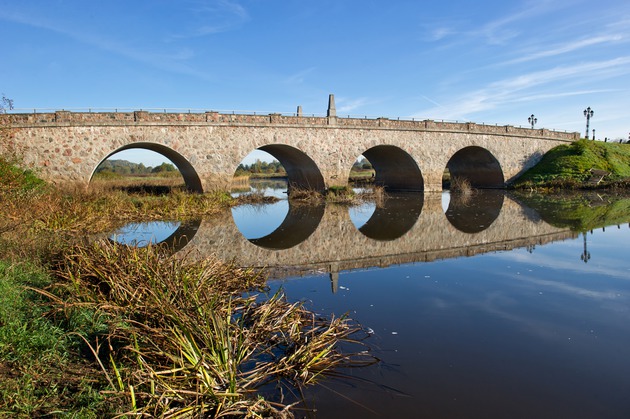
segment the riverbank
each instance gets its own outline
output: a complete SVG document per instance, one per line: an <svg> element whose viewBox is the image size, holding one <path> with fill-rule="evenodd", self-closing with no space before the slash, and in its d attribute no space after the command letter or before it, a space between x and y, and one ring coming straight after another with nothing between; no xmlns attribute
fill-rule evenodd
<svg viewBox="0 0 630 419"><path fill-rule="evenodd" d="M351 319L318 317L301 304L289 304L282 294L265 295L265 271L243 270L216 260L192 261L183 256L173 257L165 246L133 248L104 241L86 243L85 237L111 230L122 223L137 220L211 216L237 202L226 193L195 195L177 192L162 196L108 192L59 191L8 161L2 159L0 201L0 414L21 417L61 416L94 418L120 415L218 417L292 417L288 400L279 396L286 389L299 394L299 388L314 384L340 367L373 362L369 355L341 352L337 345L363 337L361 329Z"/></svg>
<svg viewBox="0 0 630 419"><path fill-rule="evenodd" d="M598 141L590 141L582 139L571 144L559 146L546 153L538 164L527 171L513 183L513 187L517 189L554 190L620 188L625 189L630 186L630 144L614 143L609 143Z"/></svg>

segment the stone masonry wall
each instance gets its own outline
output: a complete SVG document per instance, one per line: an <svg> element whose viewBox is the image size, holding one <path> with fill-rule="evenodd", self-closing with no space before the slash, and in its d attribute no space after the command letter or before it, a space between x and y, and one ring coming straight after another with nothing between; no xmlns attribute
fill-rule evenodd
<svg viewBox="0 0 630 419"><path fill-rule="evenodd" d="M215 112L197 113L152 113L144 111L112 113L80 113L58 111L54 113L0 115L0 125L11 125L13 140L22 153L26 164L37 169L42 177L58 183L72 182L87 185L97 165L119 149L137 146L151 150L153 144L163 146L158 150L173 160L173 156L182 157L199 176L205 189L227 188L237 166L248 153L261 147L276 144L288 145L311 157L321 172L326 186L345 185L353 163L365 150L378 145L392 145L404 150L417 162L422 174L426 191L441 190L442 174L450 157L463 147L476 146L486 149L498 160L507 182L537 162L546 151L558 145L579 139L579 134L536 129L433 121L411 121L407 120L288 116L278 114L262 115L223 114Z"/></svg>

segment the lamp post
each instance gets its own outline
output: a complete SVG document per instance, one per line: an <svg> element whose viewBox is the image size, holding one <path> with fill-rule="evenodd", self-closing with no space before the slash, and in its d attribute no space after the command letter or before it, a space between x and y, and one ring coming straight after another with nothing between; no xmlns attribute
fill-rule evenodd
<svg viewBox="0 0 630 419"><path fill-rule="evenodd" d="M590 138L589 137L589 128L590 118L593 117L594 111L589 107L583 111L584 115L586 118L586 139Z"/></svg>
<svg viewBox="0 0 630 419"><path fill-rule="evenodd" d="M587 249L587 243L586 236L586 232L583 232L583 251L580 257L581 257L581 259L584 263L588 263L588 260L590 260L591 256L590 252Z"/></svg>
<svg viewBox="0 0 630 419"><path fill-rule="evenodd" d="M534 129L534 127L537 122L537 117L536 119L533 113L528 119L528 121L531 125L531 128Z"/></svg>

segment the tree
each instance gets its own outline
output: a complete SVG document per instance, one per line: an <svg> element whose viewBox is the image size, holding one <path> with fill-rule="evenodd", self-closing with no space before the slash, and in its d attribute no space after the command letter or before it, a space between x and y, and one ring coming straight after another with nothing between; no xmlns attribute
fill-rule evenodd
<svg viewBox="0 0 630 419"><path fill-rule="evenodd" d="M174 165L164 162L161 165L157 166L150 171L153 173L170 172L174 172L177 170Z"/></svg>
<svg viewBox="0 0 630 419"><path fill-rule="evenodd" d="M12 131L9 125L4 125L0 122L0 144L2 144L4 149L3 154L1 157L2 159L7 158L10 156L14 159L18 154L12 141ZM0 114L5 114L9 110L13 110L13 100L6 97L3 92L0 102Z"/></svg>
<svg viewBox="0 0 630 419"><path fill-rule="evenodd" d="M10 110L14 109L14 104L13 100L6 97L4 93L3 92L2 97L2 98L0 102L0 114L3 114Z"/></svg>

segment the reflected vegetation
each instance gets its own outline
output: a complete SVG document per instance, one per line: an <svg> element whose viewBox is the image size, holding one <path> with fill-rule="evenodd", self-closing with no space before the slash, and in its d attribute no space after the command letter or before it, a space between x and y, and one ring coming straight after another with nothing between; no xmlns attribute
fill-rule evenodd
<svg viewBox="0 0 630 419"><path fill-rule="evenodd" d="M258 193L277 198L286 198L288 186L288 182L286 177L280 178L241 178L242 182L232 187L232 196L236 197L244 194L253 193Z"/></svg>
<svg viewBox="0 0 630 419"><path fill-rule="evenodd" d="M535 209L544 221L552 225L581 232L612 225L624 224L630 221L630 197L627 193L619 194L620 193L592 192L552 194L538 194L516 193L515 198L520 202Z"/></svg>

